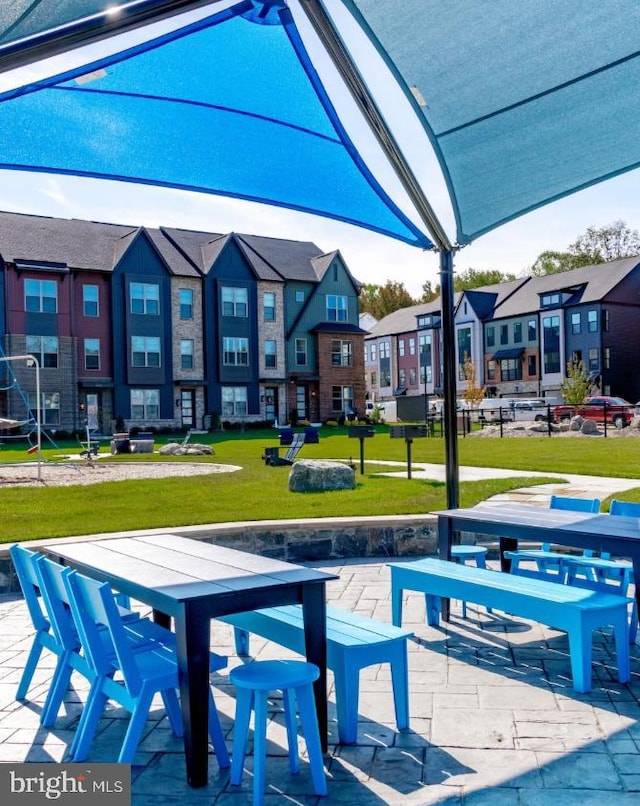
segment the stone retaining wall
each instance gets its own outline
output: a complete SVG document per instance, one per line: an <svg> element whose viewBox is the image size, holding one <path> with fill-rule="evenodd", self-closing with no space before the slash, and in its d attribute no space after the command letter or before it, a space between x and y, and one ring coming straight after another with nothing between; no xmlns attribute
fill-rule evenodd
<svg viewBox="0 0 640 806"><path fill-rule="evenodd" d="M168 532L294 563L361 557L392 557L433 555L437 553L437 522L434 515L381 517L308 519L291 521L270 521L217 524L140 531L136 534L150 535ZM8 545L0 546L0 593L17 592L19 588L8 553ZM33 541L28 544L33 549L45 547L52 549L57 544L72 542L76 537ZM111 533L100 536L106 539L122 537L125 533Z"/></svg>

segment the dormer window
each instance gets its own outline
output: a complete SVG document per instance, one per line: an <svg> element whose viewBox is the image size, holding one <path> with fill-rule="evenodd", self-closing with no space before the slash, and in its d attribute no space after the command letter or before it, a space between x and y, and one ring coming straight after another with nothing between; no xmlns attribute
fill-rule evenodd
<svg viewBox="0 0 640 806"><path fill-rule="evenodd" d="M541 307L547 307L556 306L561 304L561 294L559 292L546 294L541 295Z"/></svg>

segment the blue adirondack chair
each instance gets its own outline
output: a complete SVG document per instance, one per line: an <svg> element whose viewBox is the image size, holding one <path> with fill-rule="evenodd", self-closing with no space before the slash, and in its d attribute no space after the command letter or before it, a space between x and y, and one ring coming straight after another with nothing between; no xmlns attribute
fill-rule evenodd
<svg viewBox="0 0 640 806"><path fill-rule="evenodd" d="M63 577L84 651L95 676L79 723L77 740L72 748L74 761L85 761L107 700L113 700L132 713L117 761L121 763L131 763L143 732L154 695L160 692L173 731L178 736L182 735L182 723L177 691L179 684L174 635L155 624L158 636L163 636L163 640L154 640L137 632L135 623L129 625L120 618L113 592L109 585L83 575L66 568ZM229 766L229 758L216 707L210 691L208 707L210 734L220 768ZM226 666L227 658L211 653L210 669L214 671Z"/></svg>

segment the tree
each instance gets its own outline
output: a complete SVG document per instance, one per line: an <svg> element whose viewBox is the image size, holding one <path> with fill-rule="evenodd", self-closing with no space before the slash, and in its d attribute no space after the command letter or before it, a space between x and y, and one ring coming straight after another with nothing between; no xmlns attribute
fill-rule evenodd
<svg viewBox="0 0 640 806"><path fill-rule="evenodd" d="M469 268L454 277L454 290L456 292L478 288L489 285L499 284L505 282L516 279L515 275L510 273L504 273L496 269L481 270Z"/></svg>
<svg viewBox="0 0 640 806"><path fill-rule="evenodd" d="M364 284L361 289L359 302L360 312L368 312L379 320L391 313L402 308L409 307L417 303L409 293L402 282L387 280L384 286L372 284Z"/></svg>
<svg viewBox="0 0 640 806"><path fill-rule="evenodd" d="M542 252L530 268L532 276L540 276L562 272L588 265L594 265L640 254L640 235L637 230L630 230L623 221L618 220L609 225L600 228L590 227L570 245L565 252L549 250Z"/></svg>
<svg viewBox="0 0 640 806"><path fill-rule="evenodd" d="M473 406L478 404L485 396L485 387L479 387L477 383L477 374L475 365L465 352L463 365L462 369L464 377L466 381L466 388L463 394L463 399Z"/></svg>
<svg viewBox="0 0 640 806"><path fill-rule="evenodd" d="M591 395L596 385L587 372L583 361L574 353L571 360L567 366L567 377L561 382L561 391L563 398L568 405L579 405L583 402L585 398Z"/></svg>

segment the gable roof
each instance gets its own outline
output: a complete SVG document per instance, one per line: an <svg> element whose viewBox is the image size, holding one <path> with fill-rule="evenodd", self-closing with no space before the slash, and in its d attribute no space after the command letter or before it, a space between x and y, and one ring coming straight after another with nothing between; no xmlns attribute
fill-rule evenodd
<svg viewBox="0 0 640 806"><path fill-rule="evenodd" d="M517 291L498 306L494 314L495 318L506 318L540 311L540 295L554 292L571 291L575 294L571 304L581 304L594 303L602 300L640 264L640 257L634 256L606 263L578 268L570 271L530 278L528 282L520 287Z"/></svg>

